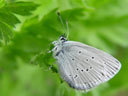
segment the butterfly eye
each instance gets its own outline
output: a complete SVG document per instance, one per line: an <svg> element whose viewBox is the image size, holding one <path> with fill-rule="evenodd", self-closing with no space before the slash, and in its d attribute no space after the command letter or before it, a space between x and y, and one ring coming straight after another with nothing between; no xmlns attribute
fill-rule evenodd
<svg viewBox="0 0 128 96"><path fill-rule="evenodd" d="M65 40L64 36L63 38L62 36L61 40Z"/></svg>

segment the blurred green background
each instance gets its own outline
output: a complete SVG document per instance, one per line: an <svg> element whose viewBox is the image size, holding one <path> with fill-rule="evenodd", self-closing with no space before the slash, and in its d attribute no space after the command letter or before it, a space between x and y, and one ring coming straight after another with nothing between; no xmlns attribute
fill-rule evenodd
<svg viewBox="0 0 128 96"><path fill-rule="evenodd" d="M21 0L0 0L0 96L128 96L128 0ZM51 42L58 39L60 35L62 35L64 31L57 15L56 14L57 10L59 10L64 21L67 19L69 23L69 27L70 31L69 40L78 41L90 45L105 51L111 54L115 57L122 63L122 67L120 71L114 78L109 81L86 93L79 92L69 87L66 83L61 80L57 70L57 65L54 65L51 70L47 71L50 65L56 62L52 57L52 55L47 53L47 50L50 48L49 45Z"/></svg>

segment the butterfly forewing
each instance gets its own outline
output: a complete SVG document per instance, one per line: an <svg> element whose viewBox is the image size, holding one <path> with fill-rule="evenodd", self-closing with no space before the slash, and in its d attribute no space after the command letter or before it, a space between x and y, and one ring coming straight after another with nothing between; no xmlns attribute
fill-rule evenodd
<svg viewBox="0 0 128 96"><path fill-rule="evenodd" d="M100 50L89 46L78 42L70 41L68 41L63 44L63 48L59 55L55 57L57 60L59 64L59 70L62 78L72 87L79 90L88 90L112 78L119 70L121 66L120 62L116 59L110 55Z"/></svg>

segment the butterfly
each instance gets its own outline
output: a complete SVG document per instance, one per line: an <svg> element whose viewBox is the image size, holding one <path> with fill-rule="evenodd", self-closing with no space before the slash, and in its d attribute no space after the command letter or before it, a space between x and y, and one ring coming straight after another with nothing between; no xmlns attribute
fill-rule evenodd
<svg viewBox="0 0 128 96"><path fill-rule="evenodd" d="M67 38L63 34L58 40L53 42L54 47L52 50L54 58L56 59L59 67L59 72L63 80L65 80L68 84L71 87L78 90L89 90L99 85L100 84L105 82L109 80L115 76L119 71L121 67L121 63L115 58L109 54L103 51L93 47L87 45L79 42L73 41L68 41ZM58 15L63 25L64 27L64 25L59 13L58 14ZM67 28L68 30L68 25Z"/></svg>

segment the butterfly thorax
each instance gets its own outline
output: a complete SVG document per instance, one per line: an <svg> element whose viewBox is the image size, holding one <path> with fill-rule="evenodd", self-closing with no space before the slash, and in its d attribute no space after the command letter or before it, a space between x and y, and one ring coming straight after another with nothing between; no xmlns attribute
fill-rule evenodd
<svg viewBox="0 0 128 96"><path fill-rule="evenodd" d="M62 51L63 47L63 43L67 41L67 39L63 36L61 36L57 41L53 41L52 43L54 46L54 48L52 50L54 57L58 56L61 51Z"/></svg>

